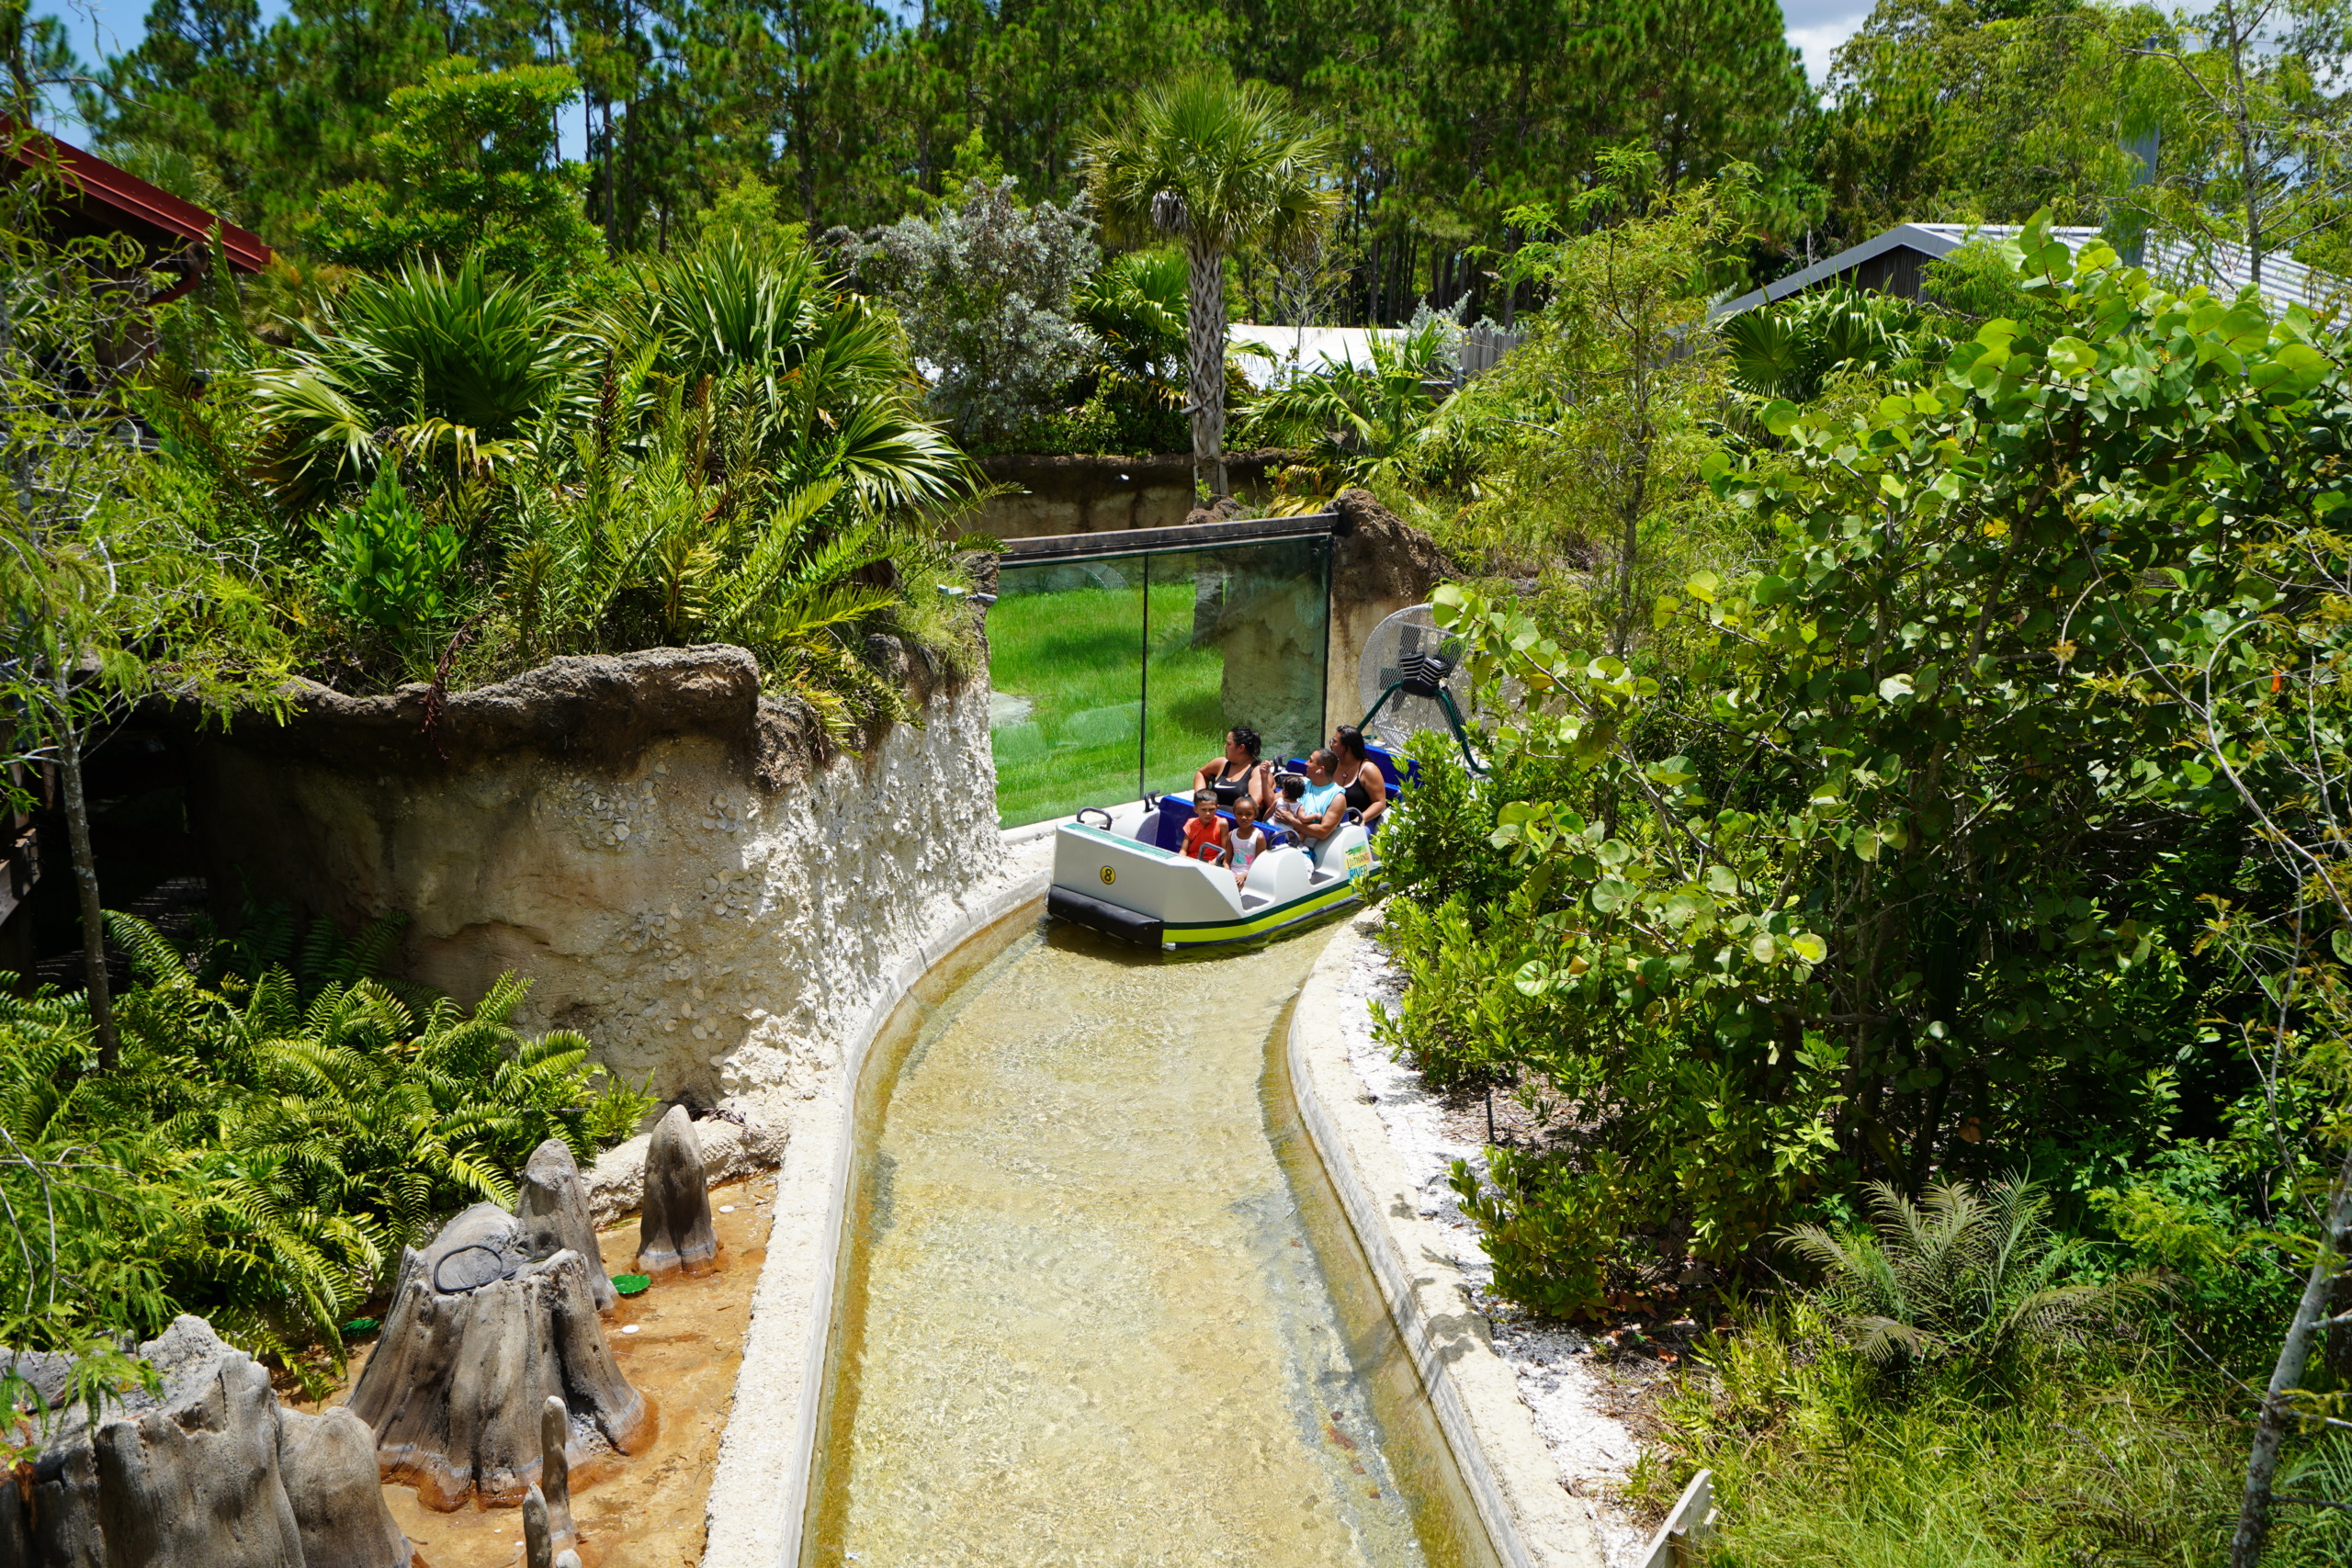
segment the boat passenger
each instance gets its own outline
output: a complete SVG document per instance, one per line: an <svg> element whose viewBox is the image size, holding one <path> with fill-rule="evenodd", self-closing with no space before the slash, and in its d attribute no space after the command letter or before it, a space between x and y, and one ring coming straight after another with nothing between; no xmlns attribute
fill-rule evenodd
<svg viewBox="0 0 2352 1568"><path fill-rule="evenodd" d="M1256 805L1251 796L1245 793L1238 797L1233 806L1234 822L1227 834L1228 862L1238 885L1244 883L1254 859L1270 846L1267 835L1256 819Z"/></svg>
<svg viewBox="0 0 2352 1568"><path fill-rule="evenodd" d="M1273 813L1274 823L1290 829L1310 842L1325 840L1343 824L1348 807L1345 795L1333 777L1339 760L1331 749L1317 749L1306 760L1306 785L1295 802L1286 799Z"/></svg>
<svg viewBox="0 0 2352 1568"><path fill-rule="evenodd" d="M1245 725L1234 727L1227 732L1224 754L1201 768L1196 774L1194 790L1213 790L1219 807L1230 810L1239 797L1251 797L1261 816L1270 811L1272 804L1272 765L1260 760L1263 742L1257 730Z"/></svg>
<svg viewBox="0 0 2352 1568"><path fill-rule="evenodd" d="M1348 807L1359 813L1367 829L1385 812L1388 800L1384 773L1378 764L1371 760L1361 730L1356 726L1338 726L1330 740L1339 760L1334 781L1341 784Z"/></svg>
<svg viewBox="0 0 2352 1568"><path fill-rule="evenodd" d="M1194 816L1184 828L1182 850L1182 855L1217 864L1225 863L1229 855L1225 824L1218 814L1214 791L1201 788L1194 795Z"/></svg>

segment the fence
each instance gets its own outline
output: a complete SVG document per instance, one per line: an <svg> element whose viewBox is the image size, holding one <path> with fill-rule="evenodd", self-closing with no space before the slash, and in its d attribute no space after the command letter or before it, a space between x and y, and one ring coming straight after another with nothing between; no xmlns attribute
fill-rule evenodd
<svg viewBox="0 0 2352 1568"><path fill-rule="evenodd" d="M1524 333L1481 326L1473 326L1465 331L1458 348L1462 374L1466 378L1474 378L1492 369L1524 342Z"/></svg>

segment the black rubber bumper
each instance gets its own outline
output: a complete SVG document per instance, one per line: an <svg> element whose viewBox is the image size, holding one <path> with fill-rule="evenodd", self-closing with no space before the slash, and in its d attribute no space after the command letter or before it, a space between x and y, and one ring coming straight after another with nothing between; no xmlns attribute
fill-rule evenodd
<svg viewBox="0 0 2352 1568"><path fill-rule="evenodd" d="M1057 886L1050 888L1046 904L1049 916L1091 929L1118 939L1157 949L1162 945L1162 924L1161 920Z"/></svg>

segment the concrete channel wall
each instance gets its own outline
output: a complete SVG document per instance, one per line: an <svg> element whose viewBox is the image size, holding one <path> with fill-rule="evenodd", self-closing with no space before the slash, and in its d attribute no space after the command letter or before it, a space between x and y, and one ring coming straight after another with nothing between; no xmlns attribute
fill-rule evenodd
<svg viewBox="0 0 2352 1568"><path fill-rule="evenodd" d="M1012 936L1035 924L1047 875L1035 871L1004 876L977 891L909 956L842 1040L837 1064L815 1095L796 1106L777 1184L767 1257L754 1293L733 1406L710 1489L703 1568L794 1568L799 1560L800 1534L822 1416L822 1379L832 1325L836 1277L852 1187L860 1082L871 1048L920 983L960 957L988 956Z"/></svg>
<svg viewBox="0 0 2352 1568"><path fill-rule="evenodd" d="M1368 941L1352 920L1331 940L1311 971L1295 1007L1286 1053L1299 1112L1375 1276L1495 1548L1509 1568L1602 1568L1605 1557L1598 1534L1559 1484L1557 1464L1536 1433L1532 1414L1519 1397L1514 1372L1493 1349L1487 1319L1475 1303L1468 1280L1453 1261L1452 1242L1434 1221L1421 1218L1416 1190L1350 1063L1340 1028L1339 979Z"/></svg>

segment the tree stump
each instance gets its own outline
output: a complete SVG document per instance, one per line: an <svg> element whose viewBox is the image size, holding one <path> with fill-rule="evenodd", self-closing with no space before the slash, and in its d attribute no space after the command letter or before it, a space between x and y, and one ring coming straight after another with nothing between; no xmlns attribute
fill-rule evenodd
<svg viewBox="0 0 2352 1568"><path fill-rule="evenodd" d="M636 1266L640 1273L654 1279L680 1273L699 1274L713 1271L718 1247L712 1223L704 1163L691 1121L684 1106L673 1106L657 1123L648 1149Z"/></svg>
<svg viewBox="0 0 2352 1568"><path fill-rule="evenodd" d="M488 1506L517 1506L543 1469L542 1415L550 1397L562 1400L571 1429L566 1456L573 1463L607 1445L624 1455L640 1452L653 1440L656 1420L651 1405L625 1380L605 1337L586 1259L570 1247L534 1258L519 1221L487 1202L460 1213L424 1250L406 1249L379 1344L352 1392L348 1407L372 1429L383 1479L408 1481L426 1506L447 1512L476 1497Z"/></svg>
<svg viewBox="0 0 2352 1568"><path fill-rule="evenodd" d="M204 1321L185 1315L140 1350L162 1378L160 1396L135 1391L105 1406L95 1427L82 1405L54 1407L26 1484L0 1483L0 1562L10 1568L408 1568L412 1550L384 1503L367 1429L342 1409L314 1416L279 1407L264 1368L219 1339Z"/></svg>
<svg viewBox="0 0 2352 1568"><path fill-rule="evenodd" d="M578 1252L590 1266L592 1289L598 1312L611 1312L619 1299L603 1268L594 1224L578 1166L569 1147L560 1139L549 1138L533 1152L521 1177L516 1213L527 1250L535 1257L548 1257L566 1247Z"/></svg>

